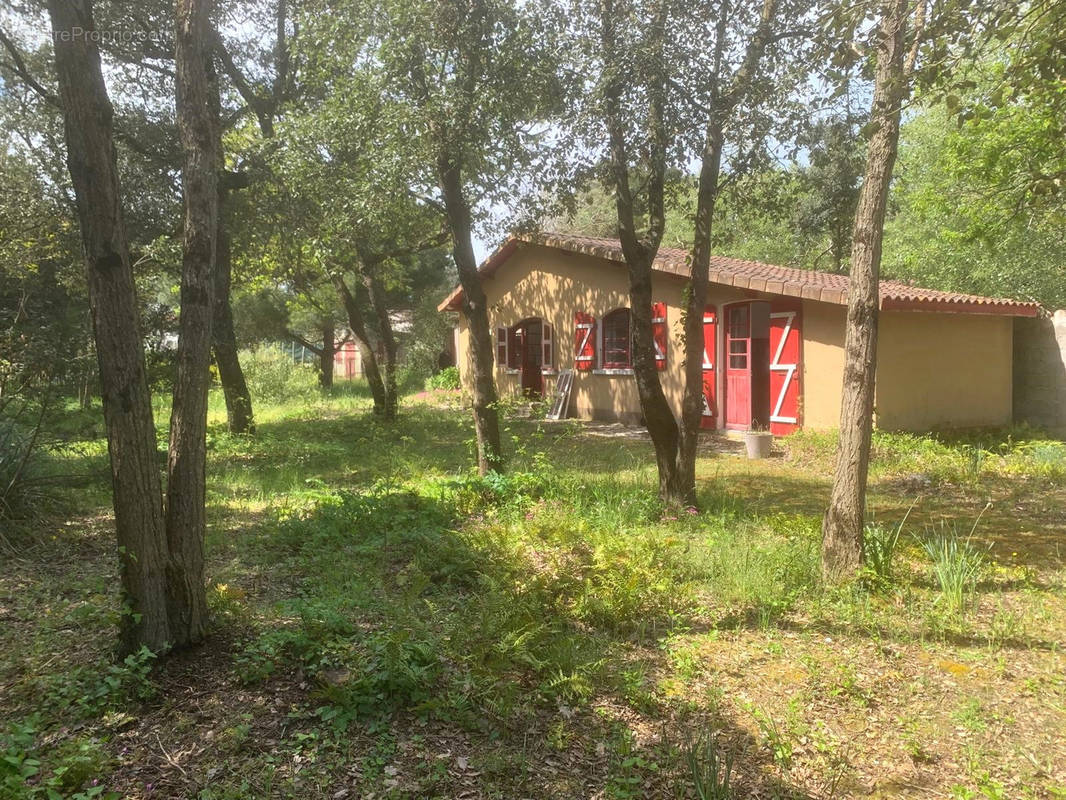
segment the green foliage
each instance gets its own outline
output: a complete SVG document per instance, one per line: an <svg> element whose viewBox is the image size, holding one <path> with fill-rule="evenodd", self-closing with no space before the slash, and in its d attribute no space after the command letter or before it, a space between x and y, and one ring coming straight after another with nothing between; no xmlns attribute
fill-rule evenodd
<svg viewBox="0 0 1066 800"><path fill-rule="evenodd" d="M110 757L99 739L79 736L63 740L49 752L43 752L37 742L40 722L38 715L24 721L12 723L0 736L0 795L7 800L93 800L119 800L119 793L107 791L105 786L97 784L96 779L109 768Z"/></svg>
<svg viewBox="0 0 1066 800"><path fill-rule="evenodd" d="M442 296L455 282L450 270L440 269L437 274L442 285L439 290L428 288L420 291L426 297L413 308L411 331L404 336L404 346L398 376L400 386L412 390L428 386L426 382L437 375L440 370L440 359L445 343L452 339L454 322L449 316L438 311L436 306ZM438 388L459 388L446 386Z"/></svg>
<svg viewBox="0 0 1066 800"><path fill-rule="evenodd" d="M904 126L897 180L893 194L895 212L886 227L883 268L884 276L908 279L928 287L990 295L1035 299L1053 309L1066 306L1066 286L1060 254L1064 246L1062 193L1034 193L1033 179L1042 174L1053 174L1066 166L1066 151L1061 147L1060 122L1049 107L1022 103L1004 107L960 127L953 125L942 108L930 107ZM985 87L1000 82L994 74L979 79Z"/></svg>
<svg viewBox="0 0 1066 800"><path fill-rule="evenodd" d="M985 570L977 589L985 612L960 621L932 582L907 567L920 549L896 544L891 598L866 591L823 591L817 578L820 500L831 462L832 436L805 451L802 467L709 456L700 460L700 514L667 510L657 499L647 442L587 436L578 425L510 420L509 472L479 477L466 470L471 425L465 415L413 403L401 427L374 420L365 395L339 393L284 405L262 404L257 437L211 435L209 497L214 516L206 544L214 587L208 595L220 641L233 642L234 661L208 659L206 680L219 685L211 698L284 697L285 733L267 749L260 746L280 722L273 703L205 703L217 745L200 756L197 769L225 765L204 796L238 798L310 791L359 765L361 795L385 789L383 768L399 767L411 794L428 797L456 794L455 766L409 769L441 735L477 742L469 767L482 773L485 787L519 796L530 752L524 730L564 757L603 745L603 794L638 798L670 785L681 793L713 792L715 767L704 751L694 772L687 751L628 733L630 719L645 727L690 724L696 714L724 723L716 743L719 778L732 750L738 762L771 758L830 783L829 773L867 756L818 735L807 697L820 697L850 717L890 701L879 677L901 670L916 682L927 668L965 669L980 662L994 676L996 659L1046 640L1058 598L1027 576L1016 559ZM34 747L18 751L41 764L28 785L39 787L68 754L79 760L77 739L105 741L104 753L126 746L127 721L147 711L177 725L184 742L194 713L138 699L189 679L182 673L147 674L147 665L113 665L87 644L74 665L48 659L68 653L71 630L89 642L107 639L119 608L107 589L111 561L97 555L88 586L81 538L70 556L77 569L57 571L50 548L35 575L63 575L60 583L27 579L28 558L10 569L8 641L32 629L27 648L8 646L0 668L12 685L13 717L40 708ZM935 461L952 482L921 501L910 518L953 513L951 504L971 497L969 447L984 452L978 471L999 492L1028 490L1043 499L1062 490L1038 471L1057 462L1062 445L1020 429L995 436L878 438L876 507L904 505L883 520L894 528L914 493L896 486L895 473ZM936 668L894 654L928 636L942 639L936 650L963 664ZM907 706L953 729L952 705L917 691ZM741 708L766 710L765 733L746 717L762 748L735 746L747 734L732 726ZM1020 493L1018 507L998 513L996 534L1031 524ZM276 765L298 754L301 766L299 787ZM957 649L952 637L964 631L985 647ZM1059 687L1034 678L1033 693L1061 694ZM97 440L93 462L106 477L103 442ZM795 707L774 704L782 691L798 699ZM1005 580L1012 584L993 606L988 599ZM212 398L212 419L225 413L217 391ZM560 783L559 794L583 795L583 789ZM124 739L113 748L104 739L117 729ZM101 784L117 765L101 762ZM756 679L749 707L740 699ZM728 788L738 794L736 765ZM876 654L859 664L855 652Z"/></svg>
<svg viewBox="0 0 1066 800"><path fill-rule="evenodd" d="M781 727L775 719L767 710L751 706L750 710L754 717L762 738L763 745L769 750L775 763L787 770L791 766L794 750L792 738L789 732Z"/></svg>
<svg viewBox="0 0 1066 800"><path fill-rule="evenodd" d="M293 358L278 346L262 346L252 350L240 351L240 361L252 397L270 402L282 402L308 399L319 393L317 371L313 366L294 362Z"/></svg>
<svg viewBox="0 0 1066 800"><path fill-rule="evenodd" d="M868 577L876 587L884 588L892 585L894 578L894 562L901 533L907 520L917 503L917 498L897 525L890 528L871 520L865 525L863 543L864 567Z"/></svg>
<svg viewBox="0 0 1066 800"><path fill-rule="evenodd" d="M345 728L352 720L385 714L396 708L428 709L432 706L424 706L436 690L441 668L435 642L417 636L409 629L373 632L362 644L355 658L350 661L338 680L324 680L316 695L324 704L316 712L323 721L330 723L338 730Z"/></svg>
<svg viewBox="0 0 1066 800"><path fill-rule="evenodd" d="M40 464L43 457L40 447L40 428L27 430L13 421L0 418L0 521L23 520L39 512L49 497L39 480ZM4 535L0 531L0 545L6 544Z"/></svg>
<svg viewBox="0 0 1066 800"><path fill-rule="evenodd" d="M893 562L900 536L902 525L889 528L877 523L866 523L864 531L863 544L864 564L876 586L890 586L893 579Z"/></svg>
<svg viewBox="0 0 1066 800"><path fill-rule="evenodd" d="M426 379L425 384L426 390L456 390L460 388L461 384L459 371L457 367L452 366L446 368Z"/></svg>
<svg viewBox="0 0 1066 800"><path fill-rule="evenodd" d="M765 626L792 607L796 600L818 583L818 526L813 519L781 515L754 522L746 522L725 518L712 528L708 549L701 553L700 567L705 570L709 593L718 602L740 614L740 619L752 614Z"/></svg>
<svg viewBox="0 0 1066 800"><path fill-rule="evenodd" d="M802 143L809 148L809 165L799 170L801 193L793 210L793 226L807 260L813 255L812 267L838 272L845 270L850 256L852 227L865 163L865 150L859 129L865 121L864 117L842 116L819 121L802 138Z"/></svg>
<svg viewBox="0 0 1066 800"><path fill-rule="evenodd" d="M735 794L730 784L734 765L732 752L726 750L724 755L720 753L717 736L702 735L686 749L685 756L693 788L698 800L733 800Z"/></svg>
<svg viewBox="0 0 1066 800"><path fill-rule="evenodd" d="M86 666L48 681L44 688L51 703L63 708L71 709L80 716L91 717L131 702L143 702L156 696L157 688L150 675L156 655L144 645L138 652L128 655L121 662Z"/></svg>
<svg viewBox="0 0 1066 800"><path fill-rule="evenodd" d="M871 474L877 477L892 476L915 482L916 490L940 483L973 485L996 478L1010 477L1056 481L1066 475L1066 445L1030 428L1020 427L1004 431L946 432L935 434L901 433L874 429L872 441ZM787 437L786 444L789 461L820 470L831 470L838 436L835 431L801 431Z"/></svg>
<svg viewBox="0 0 1066 800"><path fill-rule="evenodd" d="M966 539L961 538L955 526L943 523L938 530L927 532L921 544L931 564L932 574L940 589L942 599L950 612L961 616L965 614L985 565L985 554L972 544L973 529Z"/></svg>

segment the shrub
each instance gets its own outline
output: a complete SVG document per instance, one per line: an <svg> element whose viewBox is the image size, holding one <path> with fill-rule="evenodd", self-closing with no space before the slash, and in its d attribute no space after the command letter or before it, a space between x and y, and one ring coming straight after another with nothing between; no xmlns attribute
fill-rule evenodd
<svg viewBox="0 0 1066 800"><path fill-rule="evenodd" d="M262 400L280 402L309 398L315 395L319 390L317 370L312 365L295 363L292 358L277 346L265 346L240 352L240 361L253 400Z"/></svg>
<svg viewBox="0 0 1066 800"><path fill-rule="evenodd" d="M444 369L435 375L428 378L425 383L425 387L427 391L436 390L456 390L460 388L460 377L458 367L451 366Z"/></svg>
<svg viewBox="0 0 1066 800"><path fill-rule="evenodd" d="M26 518L43 500L40 484L35 478L41 454L38 431L27 431L10 421L0 419L0 520ZM0 533L0 545L5 542Z"/></svg>

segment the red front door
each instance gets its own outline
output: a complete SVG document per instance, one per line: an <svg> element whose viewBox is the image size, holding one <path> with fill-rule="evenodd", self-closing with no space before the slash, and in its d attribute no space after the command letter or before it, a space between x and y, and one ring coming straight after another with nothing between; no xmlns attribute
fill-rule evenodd
<svg viewBox="0 0 1066 800"><path fill-rule="evenodd" d="M735 429L747 429L751 423L751 331L750 308L748 304L731 305L726 308L725 393L725 427Z"/></svg>
<svg viewBox="0 0 1066 800"><path fill-rule="evenodd" d="M523 394L529 396L541 396L543 392L542 359L542 322L538 319L523 323L519 332L519 342L521 349L521 383Z"/></svg>
<svg viewBox="0 0 1066 800"><path fill-rule="evenodd" d="M716 385L717 373L715 367L717 355L716 346L716 334L717 316L714 306L707 306L704 313L703 322L704 344L702 370L703 386L703 407L701 419L701 428L716 429L718 415L716 395Z"/></svg>

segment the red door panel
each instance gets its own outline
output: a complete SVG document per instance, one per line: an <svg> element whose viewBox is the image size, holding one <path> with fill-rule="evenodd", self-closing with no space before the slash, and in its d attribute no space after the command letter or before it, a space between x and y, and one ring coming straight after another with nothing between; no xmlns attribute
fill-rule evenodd
<svg viewBox="0 0 1066 800"><path fill-rule="evenodd" d="M751 369L750 306L746 304L728 306L726 310L725 369L725 424L727 428L746 429L751 425Z"/></svg>
<svg viewBox="0 0 1066 800"><path fill-rule="evenodd" d="M701 427L707 429L713 429L717 427L717 417L716 380L717 376L715 365L717 356L716 343L716 336L717 316L714 306L707 306L704 313L703 323L704 346L702 367L703 389L703 409L701 419Z"/></svg>
<svg viewBox="0 0 1066 800"><path fill-rule="evenodd" d="M785 300L775 302L771 305L770 324L770 430L776 435L785 435L798 429L800 425L801 367L801 303Z"/></svg>

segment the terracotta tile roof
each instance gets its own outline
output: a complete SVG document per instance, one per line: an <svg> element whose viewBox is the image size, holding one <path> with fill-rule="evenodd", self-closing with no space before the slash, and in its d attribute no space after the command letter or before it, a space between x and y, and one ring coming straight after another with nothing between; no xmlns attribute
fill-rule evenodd
<svg viewBox="0 0 1066 800"><path fill-rule="evenodd" d="M709 276L712 283L774 294L784 295L843 305L847 303L848 279L846 275L777 266L759 262L712 255ZM899 281L880 281L880 307L884 310L909 310L1025 316L1038 316L1040 307L1037 303L986 297L915 287ZM625 263L619 240L566 234L535 233L511 237L481 265L480 272L487 275L494 272L523 244L538 245ZM688 251L680 248L661 248L653 266L656 271L684 277L689 277ZM462 289L457 287L439 306L440 310L458 310L461 301Z"/></svg>

